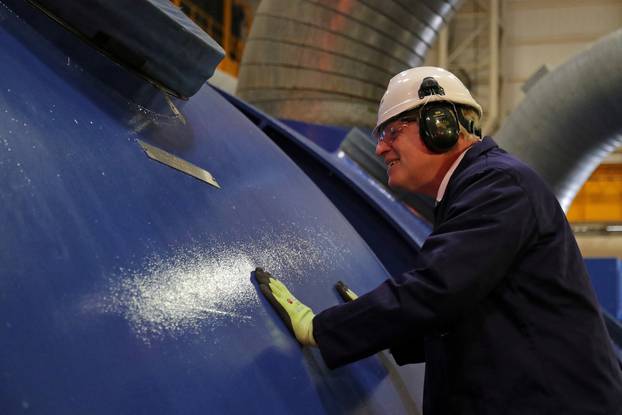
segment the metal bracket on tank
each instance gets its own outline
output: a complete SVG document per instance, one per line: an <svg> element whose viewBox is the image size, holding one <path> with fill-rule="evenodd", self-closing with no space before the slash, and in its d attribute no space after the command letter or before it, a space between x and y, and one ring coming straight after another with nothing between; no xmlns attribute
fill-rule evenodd
<svg viewBox="0 0 622 415"><path fill-rule="evenodd" d="M181 123L185 125L186 123L186 119L171 99L168 94L164 93L163 94L165 99L171 110L175 116Z"/></svg>
<svg viewBox="0 0 622 415"><path fill-rule="evenodd" d="M140 140L137 140L140 145L148 157L161 163L187 174L220 189L221 187L209 172L197 166L178 157L159 148L155 147Z"/></svg>

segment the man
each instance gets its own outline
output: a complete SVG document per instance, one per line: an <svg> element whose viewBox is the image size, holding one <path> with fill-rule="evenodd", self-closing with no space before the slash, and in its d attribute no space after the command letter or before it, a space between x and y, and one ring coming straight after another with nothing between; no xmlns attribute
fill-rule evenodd
<svg viewBox="0 0 622 415"><path fill-rule="evenodd" d="M259 286L302 345L318 346L327 365L334 368L390 348L398 365L426 361L423 410L425 414L622 414L622 375L614 354L581 256L566 218L552 192L529 167L502 151L490 137L479 139L481 108L461 82L451 73L440 68L420 67L405 71L393 77L381 102L374 134L378 140L376 152L388 166L389 185L436 197L434 230L422 246L413 270L387 280L371 292L342 305L334 306L316 315L291 295L285 286L259 267L255 273Z"/></svg>

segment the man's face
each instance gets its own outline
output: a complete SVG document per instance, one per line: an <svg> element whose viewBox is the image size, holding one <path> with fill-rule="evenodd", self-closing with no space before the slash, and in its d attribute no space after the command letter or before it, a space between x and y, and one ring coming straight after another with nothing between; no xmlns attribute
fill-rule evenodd
<svg viewBox="0 0 622 415"><path fill-rule="evenodd" d="M440 170L442 163L442 157L430 151L423 142L420 136L418 123L414 121L407 121L397 120L390 123L384 128L376 147L376 154L382 158L387 166L388 180L389 187L400 188L412 192L423 193L435 197L438 186Z"/></svg>

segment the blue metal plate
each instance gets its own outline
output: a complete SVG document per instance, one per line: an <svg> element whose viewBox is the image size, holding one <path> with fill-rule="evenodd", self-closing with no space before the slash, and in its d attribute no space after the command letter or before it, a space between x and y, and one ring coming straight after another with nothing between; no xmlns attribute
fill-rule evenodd
<svg viewBox="0 0 622 415"><path fill-rule="evenodd" d="M137 105L138 95L121 94L110 86L142 83L119 70L109 84L96 77L87 62L77 63L75 56L89 56L78 40L59 49L46 35L0 4L0 265L0 413L90 414L287 413L401 413L415 406L395 368L375 357L335 371L327 370L316 350L301 349L251 282L250 272L261 265L283 279L302 300L318 311L339 302L332 283L343 278L356 291L370 290L388 274L352 227L302 171L259 130L210 87L205 87L188 102L175 101L186 123L172 112L160 93L146 83L139 91L150 90L151 106ZM138 139L210 172L221 186L220 190L146 156Z"/></svg>

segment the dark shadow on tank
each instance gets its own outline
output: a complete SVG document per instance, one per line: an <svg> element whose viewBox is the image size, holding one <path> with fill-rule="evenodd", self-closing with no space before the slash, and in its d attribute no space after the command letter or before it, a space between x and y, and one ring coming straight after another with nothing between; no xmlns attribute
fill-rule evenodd
<svg viewBox="0 0 622 415"><path fill-rule="evenodd" d="M277 347L273 347L260 354L253 363L258 369L260 373L267 374L259 380L262 384L262 389L268 389L272 395L270 399L278 399L286 405L292 398L291 392L283 389L283 374L299 371L301 363L308 377L308 381L315 389L324 413L331 415L344 414L382 414L386 413L387 408L374 405L372 396L376 388L389 377L390 384L384 387L393 387L402 405L398 413L419 414L416 404L403 385L396 384L394 376L399 374L393 374L387 369L384 355L369 358L351 365L332 370L326 367L318 349L312 348L302 348L303 360L299 359L294 355L281 351ZM306 413L302 406L295 411L299 413ZM305 380L295 382L303 387Z"/></svg>
<svg viewBox="0 0 622 415"><path fill-rule="evenodd" d="M335 405L334 401L345 400L343 390L350 392L352 381L362 376L367 380L372 388L362 397L351 392L350 393L355 398L346 409L351 413L361 414L384 413L382 408L375 408L368 406L366 400L373 389L386 379L395 390L406 414L419 414L413 398L409 394L393 362L382 352L357 363L333 370L328 369L324 364L319 351L315 349L304 349L303 353L317 389L322 398L322 402L328 413L341 413L342 408ZM335 408L336 412L329 412Z"/></svg>
<svg viewBox="0 0 622 415"><path fill-rule="evenodd" d="M273 347L260 354L254 362L261 373L272 374L263 378L263 388L267 387L272 391L278 394L283 388L283 378L280 374L302 370L306 372L309 378L308 382L315 387L320 403L326 414L341 414L345 413L360 414L367 414L374 413L364 406L369 396L369 390L357 380L357 374L351 373L351 369L345 368L330 371L322 362L321 357L308 348L302 349L302 360L296 358L281 351L277 347ZM280 400L291 403L292 395L285 389ZM381 382L384 374L378 372L377 383ZM301 406L296 412L305 412L302 401ZM305 386L306 380L295 382ZM267 381L271 385L265 385ZM300 368L301 364L305 369Z"/></svg>

